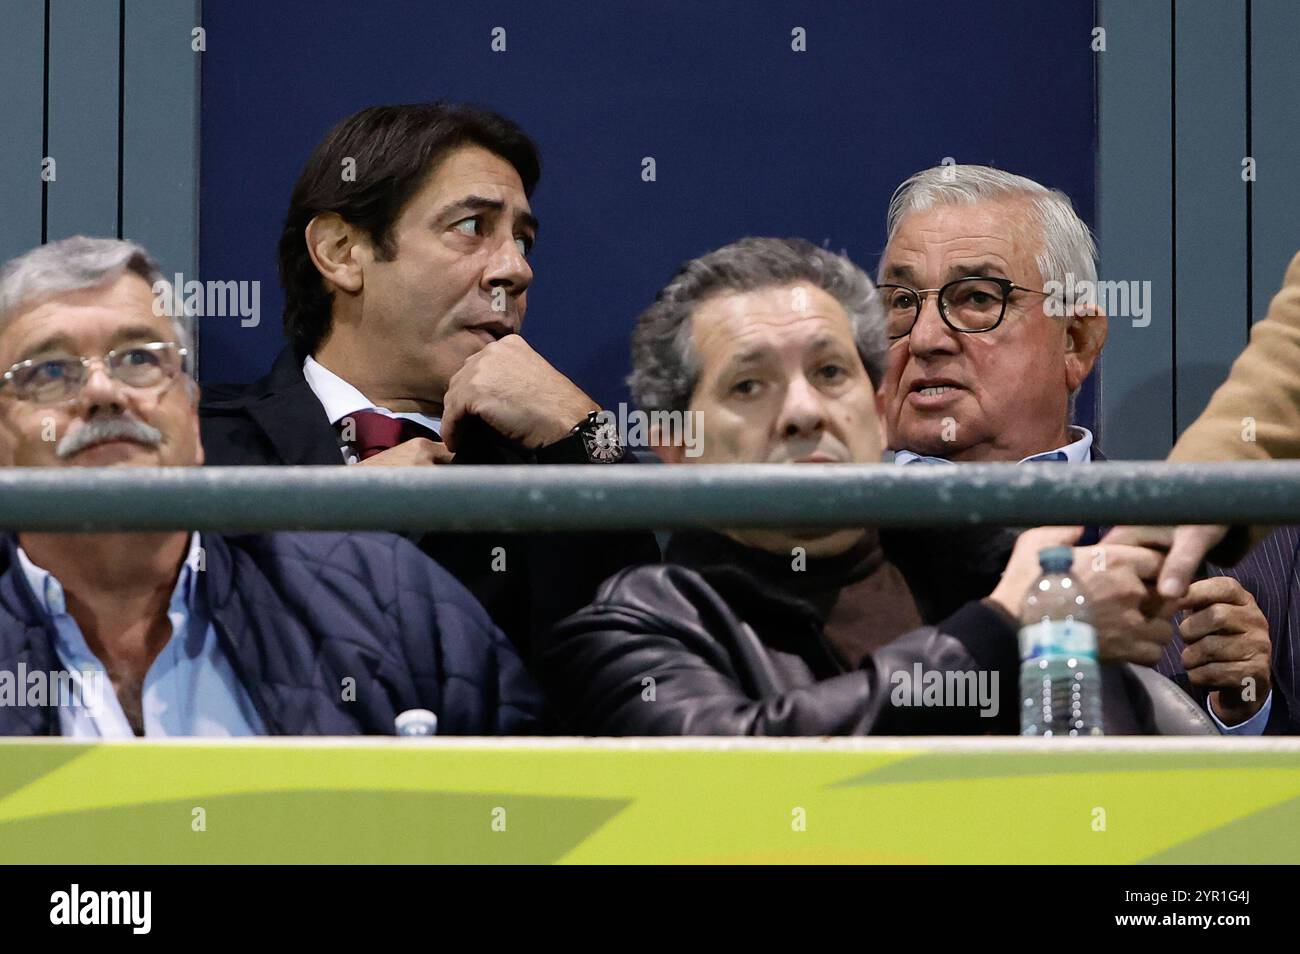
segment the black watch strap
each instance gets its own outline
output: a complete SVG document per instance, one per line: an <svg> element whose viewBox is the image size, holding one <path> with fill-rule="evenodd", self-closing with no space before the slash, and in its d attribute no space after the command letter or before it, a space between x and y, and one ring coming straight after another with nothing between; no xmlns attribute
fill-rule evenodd
<svg viewBox="0 0 1300 954"><path fill-rule="evenodd" d="M600 411L593 411L563 439L539 449L535 452L538 463L617 463L622 461L627 454L619 438L612 416Z"/></svg>

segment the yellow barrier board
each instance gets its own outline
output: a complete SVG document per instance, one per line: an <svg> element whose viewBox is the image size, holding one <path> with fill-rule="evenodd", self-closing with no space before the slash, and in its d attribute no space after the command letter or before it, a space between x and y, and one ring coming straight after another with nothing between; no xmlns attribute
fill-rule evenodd
<svg viewBox="0 0 1300 954"><path fill-rule="evenodd" d="M87 743L57 740L0 740L0 861L7 863L505 863L1294 863L1300 860L1300 740L704 740L292 740Z"/></svg>

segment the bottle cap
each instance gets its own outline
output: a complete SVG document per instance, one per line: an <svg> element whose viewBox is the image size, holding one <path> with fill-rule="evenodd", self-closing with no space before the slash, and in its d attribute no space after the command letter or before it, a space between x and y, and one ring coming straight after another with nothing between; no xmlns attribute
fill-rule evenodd
<svg viewBox="0 0 1300 954"><path fill-rule="evenodd" d="M1072 566L1074 555L1073 548L1066 546L1056 546L1041 549L1039 555L1039 563L1044 572L1055 573L1068 572Z"/></svg>
<svg viewBox="0 0 1300 954"><path fill-rule="evenodd" d="M395 721L396 732L400 736L414 737L435 735L437 730L437 715L428 709L410 709L402 712L396 716Z"/></svg>

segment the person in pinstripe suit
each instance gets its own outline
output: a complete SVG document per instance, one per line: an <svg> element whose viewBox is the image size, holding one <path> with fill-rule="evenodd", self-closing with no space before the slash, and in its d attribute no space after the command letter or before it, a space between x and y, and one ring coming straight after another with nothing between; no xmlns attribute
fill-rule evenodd
<svg viewBox="0 0 1300 954"><path fill-rule="evenodd" d="M1256 650L1267 660L1271 650L1271 667L1266 669L1268 687L1256 685L1256 696L1265 695L1271 689L1270 710L1265 718L1264 734L1300 734L1300 706L1297 702L1297 688L1300 684L1296 648L1300 638L1300 526L1281 527L1266 537L1234 567L1223 567L1208 563L1204 565L1202 577L1191 584L1190 593L1195 594L1198 587L1221 585L1220 581L1229 580L1240 590L1234 610L1227 612L1220 626L1226 638L1243 637L1253 640ZM1186 646L1182 633L1189 628L1189 617L1185 616L1157 669L1172 676L1182 669ZM1251 626L1251 632L1243 634L1234 631Z"/></svg>
<svg viewBox="0 0 1300 954"><path fill-rule="evenodd" d="M1300 673L1297 664L1300 624L1297 591L1300 587L1300 527L1245 527L1185 526L1181 527L1118 528L1108 538L1122 543L1142 543L1167 552L1158 587L1164 595L1177 597L1205 581L1191 582L1196 574L1218 574L1239 582L1258 605L1272 640L1272 708L1267 727L1268 733L1300 733ZM1200 417L1182 435L1168 458L1176 462L1287 459L1300 458L1300 257L1298 253L1289 264L1282 288L1273 299L1266 318L1253 327L1250 342ZM1173 664L1176 645L1168 651L1162 666ZM1207 554L1212 562L1202 565Z"/></svg>

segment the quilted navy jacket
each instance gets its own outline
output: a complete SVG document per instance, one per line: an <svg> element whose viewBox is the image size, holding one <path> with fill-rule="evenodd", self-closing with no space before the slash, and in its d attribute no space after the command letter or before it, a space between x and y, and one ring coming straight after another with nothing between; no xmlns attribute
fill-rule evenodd
<svg viewBox="0 0 1300 954"><path fill-rule="evenodd" d="M406 709L423 708L437 713L439 735L509 735L539 732L543 716L542 697L509 642L463 586L401 536L378 533L285 533L224 536L204 533L205 569L200 574L211 620L270 735L394 734L394 718ZM0 670L53 672L60 669L51 630L17 562L13 535L0 537ZM56 735L61 729L54 707L0 706L0 735ZM355 692L344 692L345 678L355 679Z"/></svg>

